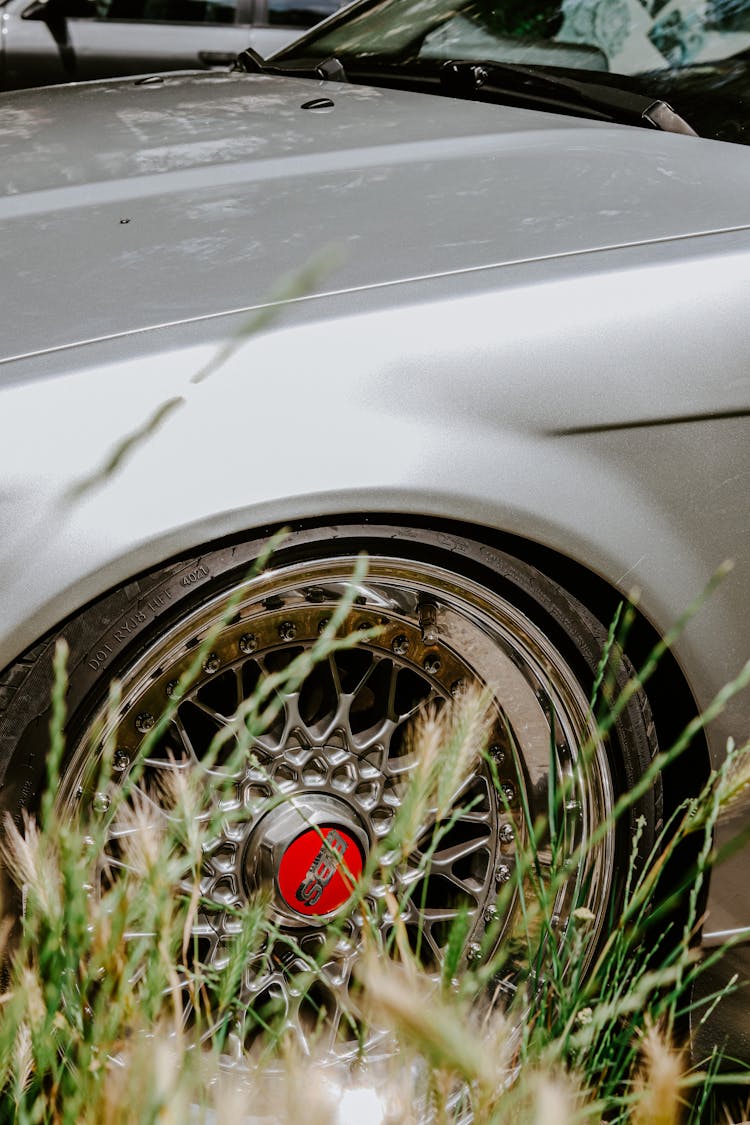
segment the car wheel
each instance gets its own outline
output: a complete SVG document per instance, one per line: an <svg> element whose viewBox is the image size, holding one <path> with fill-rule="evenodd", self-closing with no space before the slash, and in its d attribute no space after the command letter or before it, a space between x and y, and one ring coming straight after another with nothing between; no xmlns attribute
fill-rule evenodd
<svg viewBox="0 0 750 1125"><path fill-rule="evenodd" d="M616 827L588 848L593 831L611 814L616 799L647 769L657 746L644 693L635 692L605 739L597 730L588 699L606 638L606 627L551 579L513 558L460 537L390 527L341 526L294 531L257 577L247 578L247 567L263 548L261 539L223 548L169 566L114 592L61 629L70 646L68 753L57 802L69 815L97 815L109 802L90 782L101 742L108 683L114 675L122 680L122 702L109 735L116 745L113 784L126 777L142 743L206 634L220 620L230 594L238 599L137 785L152 794L166 771L193 766L265 675L280 671L315 643L350 580L358 552L368 552L368 574L358 585L346 625L351 629L378 627L379 635L319 662L296 691L284 693L277 719L253 743L254 754L233 780L241 812L207 847L201 894L208 905L195 919L195 936L204 962L220 963L237 913L262 885L269 890L277 927L292 934L301 957L317 955L328 920L345 918L351 888L342 877L310 881L321 833L330 836L355 878L391 828L414 760L407 731L426 705L444 706L476 683L492 698L489 753L478 760L430 863L424 864L424 842L435 826L428 816L402 876L413 884L402 919L428 968L439 968L452 924L460 913L469 919L466 953L480 949L490 922L500 941L511 942L520 924L513 895L497 917L498 894L527 843L528 825L547 810L550 790L566 783L565 849L578 856L556 894L553 920L563 933L572 911L584 905L591 913L592 948L616 911L637 822L642 856L654 843L662 810L659 784L650 788ZM3 806L15 815L36 805L44 782L53 635L0 678L0 745ZM325 1006L331 1025L331 1049L339 1054L360 1049L354 1030L348 1042L343 1018L362 920L356 909L345 922L336 971L322 980L315 1007ZM305 1036L305 1000L287 985L293 966L266 957L261 968L248 966L244 983L248 1004L282 1004L287 1022ZM373 901L374 910L385 930L394 920ZM621 686L628 676L624 663L617 673ZM106 846L116 859L116 834Z"/></svg>

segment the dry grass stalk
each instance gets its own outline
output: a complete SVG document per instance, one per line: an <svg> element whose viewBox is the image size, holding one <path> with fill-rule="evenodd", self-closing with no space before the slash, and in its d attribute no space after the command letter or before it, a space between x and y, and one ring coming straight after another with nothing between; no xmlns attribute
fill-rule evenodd
<svg viewBox="0 0 750 1125"><path fill-rule="evenodd" d="M684 1114L683 1087L684 1059L681 1053L675 1050L662 1031L656 1027L650 1025L643 1036L641 1046L641 1065L634 1082L634 1092L638 1095L630 1116L635 1125L678 1125Z"/></svg>
<svg viewBox="0 0 750 1125"><path fill-rule="evenodd" d="M734 818L745 811L750 803L750 742L737 749L730 744L728 748L729 764L726 770L720 775L718 784L719 820Z"/></svg>
<svg viewBox="0 0 750 1125"><path fill-rule="evenodd" d="M16 1100L24 1092L30 1083L34 1068L32 1036L28 1022L23 1021L18 1029L14 1049L13 1066L16 1094Z"/></svg>
<svg viewBox="0 0 750 1125"><path fill-rule="evenodd" d="M484 1094L495 1090L499 1081L498 1060L490 1052L487 1041L475 1029L464 1007L457 1002L449 1002L441 998L436 983L420 975L411 967L371 958L361 966L361 977L365 990L367 1006L375 1023L391 1028L399 1039L413 1047L438 1070L446 1070L470 1083L476 1083Z"/></svg>
<svg viewBox="0 0 750 1125"><path fill-rule="evenodd" d="M490 718L487 694L474 686L468 688L446 706L426 708L411 728L406 749L414 761L395 830L402 856L408 855L414 848L426 822L432 817L438 821L448 815L486 747L490 728Z"/></svg>
<svg viewBox="0 0 750 1125"><path fill-rule="evenodd" d="M573 1076L552 1065L546 1066L537 1064L526 1066L518 1075L514 1085L504 1088L495 1104L493 1112L486 1117L495 1125L575 1125L582 1121L594 1121L583 1092L578 1087Z"/></svg>
<svg viewBox="0 0 750 1125"><path fill-rule="evenodd" d="M160 1125L182 1125L191 1119L191 1087L195 1082L194 1067L182 1048L164 1034L139 1032L130 1039L127 1046L106 1062L107 1071L105 1080L97 1086L101 1097L94 1103L88 1106L85 1120L79 1125L138 1125L147 1120L156 1122Z"/></svg>
<svg viewBox="0 0 750 1125"><path fill-rule="evenodd" d="M61 909L60 893L62 881L57 851L51 838L42 834L34 819L24 812L23 829L19 829L11 817L6 815L0 840L0 864L8 871L13 872L13 878L25 897L32 896L41 914L47 917L59 916Z"/></svg>
<svg viewBox="0 0 750 1125"><path fill-rule="evenodd" d="M539 1073L533 1086L534 1095L529 1125L571 1125L577 1118L575 1093L571 1086L570 1081L554 1074Z"/></svg>

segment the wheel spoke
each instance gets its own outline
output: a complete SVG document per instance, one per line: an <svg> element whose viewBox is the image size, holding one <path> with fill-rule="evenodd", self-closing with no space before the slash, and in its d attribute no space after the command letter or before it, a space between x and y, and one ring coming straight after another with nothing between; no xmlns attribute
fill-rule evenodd
<svg viewBox="0 0 750 1125"><path fill-rule="evenodd" d="M482 850L486 851L488 847L488 840L486 835L461 842L444 848L438 847L436 851L431 854L429 861L431 868L450 871L456 862Z"/></svg>
<svg viewBox="0 0 750 1125"><path fill-rule="evenodd" d="M198 757L180 716L178 709L172 717L171 726L176 733L185 751L194 763L198 765Z"/></svg>

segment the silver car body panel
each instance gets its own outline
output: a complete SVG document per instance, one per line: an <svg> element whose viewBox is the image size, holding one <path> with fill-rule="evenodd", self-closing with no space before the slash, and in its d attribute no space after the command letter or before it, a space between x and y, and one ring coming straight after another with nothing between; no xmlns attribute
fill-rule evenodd
<svg viewBox="0 0 750 1125"><path fill-rule="evenodd" d="M238 23L181 23L174 20L161 22L70 17L65 20L67 43L63 52L46 23L40 18L25 18L25 14L33 5L33 0L8 0L0 9L0 90L145 73L167 69L227 68L235 56L250 46L265 58L294 41L305 29L279 26L258 26L238 12ZM244 3L244 7L252 17L252 3Z"/></svg>
<svg viewBox="0 0 750 1125"><path fill-rule="evenodd" d="M676 644L676 655L699 705L704 707L750 656L750 521L748 514L750 382L750 154L746 148L532 112L368 88L254 76L178 76L152 88L119 81L7 95L0 110L0 153L4 328L0 372L0 668L61 620L132 575L222 536L307 517L392 512L458 521L536 540L580 562L624 593L640 587L643 609L661 632L671 625L725 557L738 564ZM337 250L303 295L286 292L265 332L241 339L202 382L191 381L272 297L281 275L297 272L325 245ZM714 878L706 938L750 924L740 857ZM184 399L150 440L83 498L69 497L166 399ZM733 703L709 731L713 762L721 761L727 738L748 736L747 696ZM319 95L335 102L329 112L302 108Z"/></svg>

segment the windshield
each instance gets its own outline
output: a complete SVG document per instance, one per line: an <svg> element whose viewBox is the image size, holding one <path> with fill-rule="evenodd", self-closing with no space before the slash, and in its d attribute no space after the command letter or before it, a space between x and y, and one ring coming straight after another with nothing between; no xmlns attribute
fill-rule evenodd
<svg viewBox="0 0 750 1125"><path fill-rule="evenodd" d="M750 124L747 98L750 91L750 0L462 0L359 0L276 56L275 61L337 57L354 80L361 69L371 78L379 66L393 70L428 72L430 67L450 59L488 60L546 68L563 73L590 71L592 80L667 100L704 136L750 143Z"/></svg>

